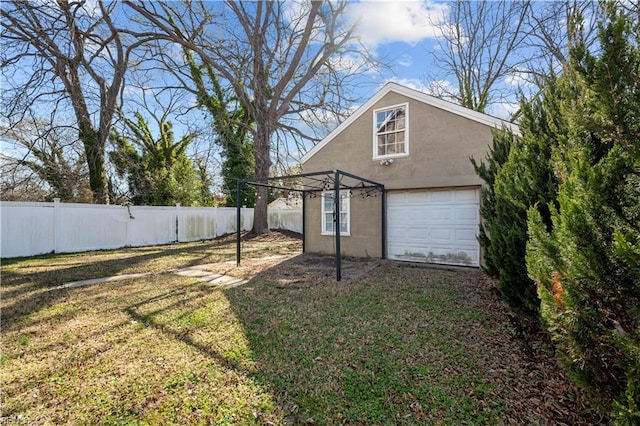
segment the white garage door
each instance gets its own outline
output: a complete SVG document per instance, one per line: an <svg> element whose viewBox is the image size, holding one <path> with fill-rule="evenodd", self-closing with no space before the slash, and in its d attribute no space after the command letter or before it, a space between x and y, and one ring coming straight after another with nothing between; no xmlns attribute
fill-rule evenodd
<svg viewBox="0 0 640 426"><path fill-rule="evenodd" d="M388 193L387 238L388 257L392 259L416 262L425 262L458 265L479 266L479 245L476 238L479 224L479 189L460 189L454 190L407 192L392 192Z"/></svg>

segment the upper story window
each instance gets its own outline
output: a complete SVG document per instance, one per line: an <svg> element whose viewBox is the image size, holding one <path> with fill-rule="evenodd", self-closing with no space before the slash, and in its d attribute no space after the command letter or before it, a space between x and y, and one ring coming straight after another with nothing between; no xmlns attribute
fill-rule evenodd
<svg viewBox="0 0 640 426"><path fill-rule="evenodd" d="M408 144L408 104L402 104L386 108L374 110L374 159L406 155L409 155Z"/></svg>

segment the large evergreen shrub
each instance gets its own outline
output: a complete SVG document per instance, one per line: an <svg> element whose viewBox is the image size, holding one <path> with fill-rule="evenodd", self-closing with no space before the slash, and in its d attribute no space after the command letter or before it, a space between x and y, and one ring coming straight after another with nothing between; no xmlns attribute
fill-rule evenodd
<svg viewBox="0 0 640 426"><path fill-rule="evenodd" d="M484 250L486 272L497 278L498 286L504 299L517 311L531 315L536 315L540 306L535 284L528 276L525 259L527 238L527 211L534 205L549 224L550 222L549 205L554 204L557 182L550 163L551 153L559 134L563 132L564 125L555 112L556 106L556 85L550 80L539 99L528 103L523 101L521 105L522 119L520 125L521 136L507 131L498 131L494 133L493 146L487 157L487 162L479 165L472 159L476 171L486 184L482 190L482 214L484 221L480 228L479 240Z"/></svg>
<svg viewBox="0 0 640 426"><path fill-rule="evenodd" d="M477 174L485 183L481 190L481 205L480 210L483 221L480 225L478 240L484 251L484 263L483 268L487 274L495 278L499 276L500 255L492 247L491 229L495 223L496 211L494 190L495 180L498 171L507 161L511 147L515 142L516 137L511 131L505 130L496 130L493 134L493 140L485 159L479 163L472 157L471 161Z"/></svg>
<svg viewBox="0 0 640 426"><path fill-rule="evenodd" d="M555 341L562 364L574 380L584 388L600 408L611 411L620 424L640 424L640 52L638 45L640 34L638 21L629 21L612 6L608 6L609 19L600 28L600 52L596 57L577 39L571 52L571 65L560 78L559 89L563 95L557 111L567 122L567 136L559 139L553 158L554 171L559 178L558 207L551 212L551 230L536 208L529 209L530 241L527 248L527 263L530 275L536 281L541 302L541 314Z"/></svg>

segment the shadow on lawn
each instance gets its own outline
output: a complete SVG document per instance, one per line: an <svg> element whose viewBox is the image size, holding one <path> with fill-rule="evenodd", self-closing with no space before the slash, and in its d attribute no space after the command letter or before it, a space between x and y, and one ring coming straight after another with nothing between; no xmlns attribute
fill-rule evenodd
<svg viewBox="0 0 640 426"><path fill-rule="evenodd" d="M343 264L343 281L336 283L334 257L299 255L261 272L242 286L226 289L207 283L195 284L170 290L127 306L123 310L130 318L156 330L168 338L187 345L223 368L251 378L267 388L277 406L275 414L287 424L306 424L314 421L323 424L335 422L336 419L318 417L319 413L335 411L336 406L342 406L342 383L326 375L325 366L318 362L316 351L326 352L332 349L318 343L331 344L335 339L324 339L326 322L336 312L322 312L321 306L314 312L306 311L316 295L322 300L321 305L348 297L359 280L367 277L380 263L376 260L346 260ZM219 344L208 341L217 333L205 337L199 332L209 329L205 323L202 328L181 325L179 318L207 309L213 291L228 299L231 316L239 321L240 329L248 341L248 358L237 359L220 349ZM317 321L321 329L313 336L305 335ZM310 395L316 394L318 398L309 402ZM365 354L360 354L360 362L365 362ZM364 333L374 333L363 327ZM312 406L316 409L312 412L307 409ZM245 260L243 264L250 264L251 260Z"/></svg>
<svg viewBox="0 0 640 426"><path fill-rule="evenodd" d="M150 248L126 248L104 252L88 252L69 254L54 254L38 256L27 258L3 259L3 287L14 287L29 283L49 287L56 286L64 283L87 279L106 277L116 275L124 269L131 269L148 261L165 257L188 254L199 255L184 266L198 265L211 254L210 250L222 246L228 246L228 242L221 242L213 240L198 248L177 245L157 246ZM61 268L52 268L46 271L34 273L8 270L13 264L31 260L39 261L51 259L51 263L43 264L51 266L59 257L65 265L64 258L75 256L82 258L93 254L100 255L121 250L139 253L131 256L93 261L89 263L84 259ZM7 298L14 295L6 292Z"/></svg>
<svg viewBox="0 0 640 426"><path fill-rule="evenodd" d="M286 424L375 424L393 421L393 417L385 417L383 406L388 403L382 395L365 395L370 390L377 393L380 389L367 383L372 377L370 367L381 360L374 352L388 350L385 346L373 347L375 336L379 334L381 324L372 318L364 319L354 306L376 301L367 295L362 298L356 295L362 290L366 291L367 281L379 271L380 260L344 258L342 266L343 281L335 281L335 257L304 254L285 261L258 274L243 286L229 289L224 292L243 327L256 363L260 367L254 374L254 379L268 388ZM384 328L393 329L393 324L386 324ZM409 413L415 419L415 413Z"/></svg>
<svg viewBox="0 0 640 426"><path fill-rule="evenodd" d="M50 289L58 285L74 281L113 276L127 270L133 270L145 264L168 257L181 256L190 258L178 267L187 267L205 263L212 256L212 251L230 245L227 239L209 241L197 246L176 245L148 248L125 248L126 251L134 251L135 255L118 258L108 258L87 263L85 258L93 253L62 254L38 256L27 259L39 262L50 259L53 264L58 259L66 265L69 257L77 257L84 260L59 268L50 268L42 272L24 272L11 270L11 265L28 260L24 258L10 259L3 259L2 278L2 296L3 304L1 314L2 324L6 327L22 315L34 313L68 295L69 289ZM156 272L161 273L165 271L161 268ZM106 256L106 252L95 252ZM234 255L229 254L229 260Z"/></svg>
<svg viewBox="0 0 640 426"><path fill-rule="evenodd" d="M241 365L237 361L233 360L214 350L209 346L191 337L188 330L177 328L172 325L155 320L156 315L180 309L182 306L201 299L210 294L212 290L211 286L207 284L199 284L180 287L178 293L174 290L141 301L141 302L125 307L124 312L132 318L148 327L152 327L168 337L186 344L199 352L203 355L212 359L219 365L227 369L238 371L244 374L248 374L248 371ZM164 306L160 309L142 313L142 308L156 303L165 300L177 300Z"/></svg>

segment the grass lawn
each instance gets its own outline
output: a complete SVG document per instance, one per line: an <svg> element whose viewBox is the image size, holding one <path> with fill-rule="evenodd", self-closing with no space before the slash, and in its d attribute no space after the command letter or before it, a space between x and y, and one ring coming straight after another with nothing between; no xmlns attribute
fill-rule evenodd
<svg viewBox="0 0 640 426"><path fill-rule="evenodd" d="M330 258L298 256L300 241L276 233L268 237L245 241L243 266L237 270L234 263L211 264L207 269L238 276L254 276L247 284L230 289L163 272L174 268L234 260L234 238L202 243L9 260L3 260L1 297L2 319L0 367L2 414L0 423L51 424L474 424L586 424L601 421L586 409L580 396L556 367L544 339L519 340L507 310L491 290L493 284L477 270L455 270L411 267L381 260L345 259L342 282L335 282ZM159 272L141 278L62 290L50 290L63 282L134 272Z"/></svg>

